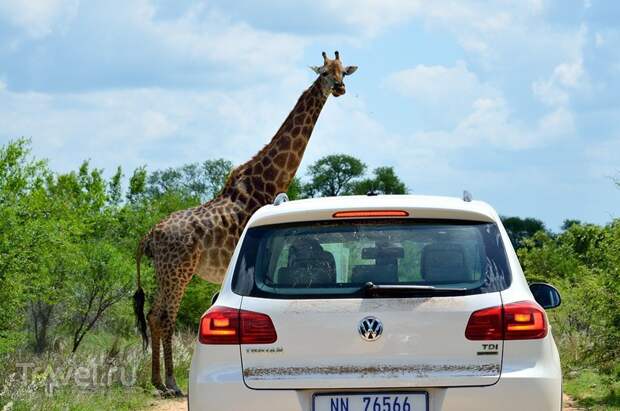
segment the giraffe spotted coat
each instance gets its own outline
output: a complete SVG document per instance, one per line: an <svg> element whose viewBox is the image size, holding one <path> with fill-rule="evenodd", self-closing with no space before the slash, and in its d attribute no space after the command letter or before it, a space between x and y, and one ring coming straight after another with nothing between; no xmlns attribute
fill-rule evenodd
<svg viewBox="0 0 620 411"><path fill-rule="evenodd" d="M295 106L270 142L250 160L233 170L219 196L206 203L190 209L175 212L157 224L141 241L137 254L138 289L134 297L134 307L139 328L146 345L148 341L146 327L150 329L152 352L152 384L164 393L182 395L173 377L172 338L177 314L186 287L195 273L207 281L219 283L223 278L233 251L246 223L254 212L263 205L271 203L279 192L286 192L301 162L305 150L320 113L329 95L339 96L345 93L343 76L355 72L355 67L343 67L336 51L336 58L332 61L323 52L324 66L312 68L320 75L316 80L300 97ZM155 268L157 291L148 315L144 317L144 293L140 285L140 264L143 254L152 259ZM165 385L160 379L160 348L164 345Z"/></svg>

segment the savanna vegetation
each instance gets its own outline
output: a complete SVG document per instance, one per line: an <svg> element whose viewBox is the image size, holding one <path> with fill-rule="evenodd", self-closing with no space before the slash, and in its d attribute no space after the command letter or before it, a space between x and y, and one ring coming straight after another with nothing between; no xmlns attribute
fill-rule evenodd
<svg viewBox="0 0 620 411"><path fill-rule="evenodd" d="M53 172L45 162L31 157L27 140L16 140L0 148L0 362L0 408L19 410L142 409L152 401L149 354L144 353L134 327L130 297L135 285L135 252L138 241L152 225L171 212L207 201L219 192L233 164L220 158L158 171L141 167L125 175L121 167L108 174L84 162L78 170L64 173ZM620 219L603 226L567 221L559 234L549 231L540 220L515 218L504 219L529 280L550 282L558 287L563 294L563 306L549 313L565 369L565 388L583 405L595 409L620 409L620 365ZM291 198L318 196L378 193L405 193L409 191L391 167L379 167L370 172L361 160L342 154L327 156L310 165L302 179L296 179L288 191ZM180 310L174 350L177 380L185 390L192 344L198 320L218 286L195 278L190 285ZM148 296L153 296L152 266L143 262L143 285Z"/></svg>

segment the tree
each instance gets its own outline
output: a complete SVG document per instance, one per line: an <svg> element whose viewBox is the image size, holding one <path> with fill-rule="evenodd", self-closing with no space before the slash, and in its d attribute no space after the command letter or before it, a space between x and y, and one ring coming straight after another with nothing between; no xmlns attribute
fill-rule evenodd
<svg viewBox="0 0 620 411"><path fill-rule="evenodd" d="M122 169L119 165L116 172L113 176L108 184L108 202L113 205L117 206L120 205L122 198L122 180L123 176Z"/></svg>
<svg viewBox="0 0 620 411"><path fill-rule="evenodd" d="M85 263L81 270L74 273L73 277L67 279L68 290L66 303L69 308L67 323L72 336L72 352L76 352L85 335L92 330L108 309L115 304L128 297L133 284L129 277L133 267L130 259L111 244L103 241L95 241L85 245L84 250L84 259Z"/></svg>
<svg viewBox="0 0 620 411"><path fill-rule="evenodd" d="M146 167L142 166L134 170L134 171L129 181L129 190L126 196L130 203L135 203L140 200L143 196L146 190L146 184L147 174Z"/></svg>
<svg viewBox="0 0 620 411"><path fill-rule="evenodd" d="M28 286L32 276L36 276L41 269L39 257L42 244L46 244L46 234L49 230L39 227L37 215L29 205L32 193L39 191L49 175L46 164L31 158L28 140L18 139L0 148L0 301L2 305L0 312L0 354L10 351L24 340L25 336L23 329L25 317L24 314L29 298Z"/></svg>
<svg viewBox="0 0 620 411"><path fill-rule="evenodd" d="M525 246L518 250L519 258L529 281L542 281L549 282L558 287L562 295L562 305L549 313L563 361L563 365L568 369L580 370L588 367L598 368L602 373L617 373L617 366L620 355L620 309L620 280L620 219L603 227L591 224L574 224L558 235L552 236L542 230L536 233L533 238L524 240Z"/></svg>
<svg viewBox="0 0 620 411"><path fill-rule="evenodd" d="M206 160L202 165L207 183L207 188L208 198L212 198L218 195L223 188L229 175L233 168L233 163L228 160L220 159L213 160Z"/></svg>
<svg viewBox="0 0 620 411"><path fill-rule="evenodd" d="M311 181L303 187L303 196L310 197L334 196L351 194L354 186L354 179L361 177L364 173L366 169L366 165L357 158L344 154L335 154L326 156L318 160L313 164L309 166L308 171Z"/></svg>
<svg viewBox="0 0 620 411"><path fill-rule="evenodd" d="M287 192L287 196L288 196L290 200L295 200L301 198L302 198L303 192L302 194L303 186L303 185L301 181L298 177L294 177L290 184L289 185Z"/></svg>
<svg viewBox="0 0 620 411"><path fill-rule="evenodd" d="M96 216L100 216L106 201L106 183L102 176L102 170L90 169L88 162L84 162L77 172L49 176L44 187L31 193L28 207L33 218L33 226L41 232L39 246L33 258L37 263L38 270L32 273L28 286L31 295L30 310L36 350L40 353L46 348L48 329L53 326L61 312L69 308L64 305L67 295L67 280L86 263L82 254L83 241L108 225L97 221Z"/></svg>
<svg viewBox="0 0 620 411"><path fill-rule="evenodd" d="M502 215L501 219L515 249L519 248L523 245L523 241L527 238L531 237L539 231L547 231L544 223L540 220L532 218L506 217Z"/></svg>
<svg viewBox="0 0 620 411"><path fill-rule="evenodd" d="M561 227L562 230L565 231L571 228L572 226L577 225L581 225L582 223L580 220L576 219L565 219Z"/></svg>
<svg viewBox="0 0 620 411"><path fill-rule="evenodd" d="M178 195L184 198L193 200L195 202L204 202L209 200L218 195L222 189L228 176L233 168L233 164L230 161L222 159L207 160L202 163L191 163L178 167L174 167L163 170L158 170L154 172L149 176L146 191L150 197L157 198L169 194Z"/></svg>
<svg viewBox="0 0 620 411"><path fill-rule="evenodd" d="M372 192L379 194L406 194L408 190L407 190L406 186L399 178L392 167L378 167L373 171L374 177L364 179L354 184L353 191L354 194L363 195Z"/></svg>

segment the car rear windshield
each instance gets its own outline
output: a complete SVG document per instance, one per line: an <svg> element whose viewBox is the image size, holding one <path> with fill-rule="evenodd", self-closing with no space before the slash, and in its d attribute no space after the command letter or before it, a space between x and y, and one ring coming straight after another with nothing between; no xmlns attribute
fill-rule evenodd
<svg viewBox="0 0 620 411"><path fill-rule="evenodd" d="M232 288L239 295L272 298L349 298L445 295L465 295L501 291L510 284L510 275L505 251L498 228L492 223L467 221L402 219L398 220L320 222L253 227L247 231L235 269Z"/></svg>

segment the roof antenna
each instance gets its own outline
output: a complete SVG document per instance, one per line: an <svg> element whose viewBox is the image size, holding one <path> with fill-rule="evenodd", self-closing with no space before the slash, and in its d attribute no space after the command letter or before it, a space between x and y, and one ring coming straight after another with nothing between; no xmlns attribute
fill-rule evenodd
<svg viewBox="0 0 620 411"><path fill-rule="evenodd" d="M289 199L286 193L279 193L275 198L273 202L274 206L278 206L284 203L289 201Z"/></svg>
<svg viewBox="0 0 620 411"><path fill-rule="evenodd" d="M472 200L472 196L470 192L464 189L462 199L465 202L471 202Z"/></svg>

